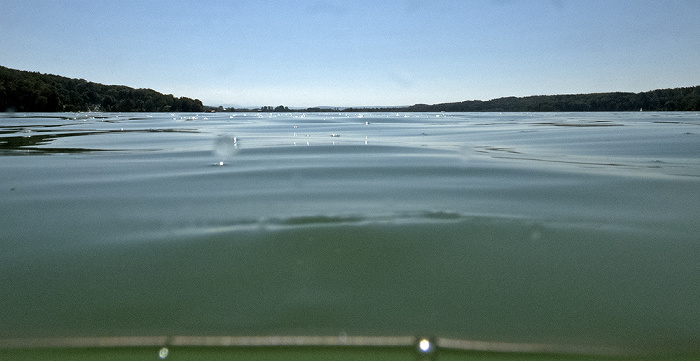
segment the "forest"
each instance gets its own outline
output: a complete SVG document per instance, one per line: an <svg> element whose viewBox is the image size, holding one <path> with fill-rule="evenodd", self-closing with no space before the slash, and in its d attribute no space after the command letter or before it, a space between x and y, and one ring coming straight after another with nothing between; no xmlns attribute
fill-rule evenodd
<svg viewBox="0 0 700 361"><path fill-rule="evenodd" d="M700 86L682 88L653 90L648 92L634 93L619 92L566 95L544 95L521 97L508 97L495 99L487 101L473 100L460 102L429 105L425 104L418 104L407 107L396 108L372 109L376 111L429 112L564 112L599 111L700 111ZM349 108L345 111L370 111L367 109Z"/></svg>
<svg viewBox="0 0 700 361"><path fill-rule="evenodd" d="M90 82L83 79L76 79L34 72L16 70L0 66L0 111L11 110L21 112L67 112L90 111L121 112L201 112L204 108L200 100L183 97L176 98L172 95L165 95L150 89L136 89L119 85L106 85Z"/></svg>
<svg viewBox="0 0 700 361"><path fill-rule="evenodd" d="M204 106L200 100L162 94L150 89L136 89L119 85L107 85L53 75L11 69L0 66L0 111L14 110L20 112L61 112L94 111L117 112L201 112L206 111L249 112L311 112L334 111L357 112L539 112L618 111L700 111L700 86L669 89L661 89L637 93L621 92L559 95L541 95L522 97L505 97L486 101L472 100L451 103L429 104L417 104L405 107L329 108L314 107L305 109L296 109L281 105L276 107L268 106L251 109L244 109Z"/></svg>
<svg viewBox="0 0 700 361"><path fill-rule="evenodd" d="M566 95L544 95L521 97L511 97L499 98L487 101L473 100L451 103L429 104L420 104L404 107L375 107L323 108L314 107L305 109L295 109L280 105L276 107L267 106L255 109L243 108L204 107L212 111L239 112L259 111L264 112L376 112L546 112L580 112L613 111L700 111L700 86L682 88L653 90L648 92L634 93L619 92Z"/></svg>

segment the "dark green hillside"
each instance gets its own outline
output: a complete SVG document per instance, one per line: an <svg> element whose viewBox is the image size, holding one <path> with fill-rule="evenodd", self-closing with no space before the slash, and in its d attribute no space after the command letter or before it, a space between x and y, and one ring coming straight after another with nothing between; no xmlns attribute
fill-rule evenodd
<svg viewBox="0 0 700 361"><path fill-rule="evenodd" d="M83 79L74 79L53 75L11 69L0 66L0 111L11 109L22 112L93 111L108 111L131 112L137 111L150 112L193 112L203 111L203 106L200 100L182 97L177 98L172 95L165 95L150 89L134 89L126 86L106 85L90 82Z"/></svg>
<svg viewBox="0 0 700 361"><path fill-rule="evenodd" d="M700 111L700 86L693 87L656 90L639 93L625 93L621 92L566 95L532 96L518 98L514 97L494 99L489 101L468 101L456 103L448 103L425 106L417 105L408 108L412 110L429 111L523 111L531 112L544 111L637 111L641 109L648 111Z"/></svg>
<svg viewBox="0 0 700 361"><path fill-rule="evenodd" d="M522 97L512 97L500 98L487 101L474 100L452 103L445 103L429 105L425 104L418 104L403 108L392 108L380 109L386 111L445 112L550 112L554 111L563 112L590 111L637 111L641 109L645 111L700 111L700 86L682 88L654 90L649 92L635 93L625 93L621 92L609 93L599 93L568 95L545 95ZM345 109L353 111L372 111L369 109Z"/></svg>

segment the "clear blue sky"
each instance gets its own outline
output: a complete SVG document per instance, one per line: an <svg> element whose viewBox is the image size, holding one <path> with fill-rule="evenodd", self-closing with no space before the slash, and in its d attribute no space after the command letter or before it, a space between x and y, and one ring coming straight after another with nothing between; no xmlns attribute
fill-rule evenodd
<svg viewBox="0 0 700 361"><path fill-rule="evenodd" d="M0 0L0 66L49 73L109 84L119 84L201 99L207 105L367 106L449 102L525 95L619 91L636 91L700 85L700 1L694 0L348 0L230 0L226 1L138 0Z"/></svg>

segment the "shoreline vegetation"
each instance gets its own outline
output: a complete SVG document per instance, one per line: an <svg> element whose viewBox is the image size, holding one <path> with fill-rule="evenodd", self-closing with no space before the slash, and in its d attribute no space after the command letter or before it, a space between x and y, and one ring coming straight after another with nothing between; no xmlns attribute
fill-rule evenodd
<svg viewBox="0 0 700 361"><path fill-rule="evenodd" d="M336 108L330 107L290 108L284 105L255 108L241 108L204 106L201 100L163 94L151 89L136 89L121 85L105 85L81 79L75 79L54 75L12 69L0 66L0 111L37 112L77 112L92 111L115 112L319 112L337 111L342 112L574 112L599 111L700 111L700 86L655 90L637 93L623 92L555 95L540 95L521 97L505 97L485 101L473 100L459 102L391 107L360 107Z"/></svg>
<svg viewBox="0 0 700 361"><path fill-rule="evenodd" d="M10 69L0 66L0 111L37 112L78 112L93 111L116 112L202 112L204 109L201 100L162 94L150 89L136 89L121 85L105 85L87 81L83 79L75 79L54 75Z"/></svg>

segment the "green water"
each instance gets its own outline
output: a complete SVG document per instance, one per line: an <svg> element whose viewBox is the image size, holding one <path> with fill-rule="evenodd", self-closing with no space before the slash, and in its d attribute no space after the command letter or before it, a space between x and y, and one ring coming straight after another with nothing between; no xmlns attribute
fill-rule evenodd
<svg viewBox="0 0 700 361"><path fill-rule="evenodd" d="M632 355L698 352L700 331L700 115L692 113L551 113L263 114L7 114L0 118L0 345L17 358L31 339L53 340L74 337L151 336L419 336L523 345L548 344L571 351L606 350Z"/></svg>

